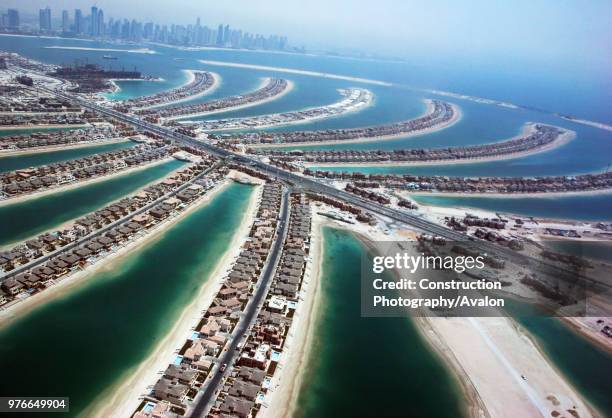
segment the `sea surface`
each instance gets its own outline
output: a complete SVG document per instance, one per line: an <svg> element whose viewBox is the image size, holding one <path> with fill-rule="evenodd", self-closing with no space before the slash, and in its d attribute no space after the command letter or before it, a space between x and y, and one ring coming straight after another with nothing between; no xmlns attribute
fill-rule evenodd
<svg viewBox="0 0 612 418"><path fill-rule="evenodd" d="M368 250L351 232L325 227L323 231L323 265L321 275L321 302L316 322L310 325L314 328L314 342L308 358L303 382L299 393L296 416L300 418L313 417L327 418L344 417L423 417L436 418L459 417L464 415L461 408L462 396L457 384L438 356L433 353L409 318L365 318L360 316L360 275L361 257Z"/></svg>
<svg viewBox="0 0 612 418"><path fill-rule="evenodd" d="M13 396L28 395L70 397L70 413L65 416L76 416L113 385L130 375L172 328L181 312L194 299L228 246L245 213L253 187L233 183L207 205L203 206L172 227L153 243L128 255L108 268L86 279L86 283L60 297L35 309L23 317L0 329L0 369L4 378L0 380L0 393Z"/></svg>
<svg viewBox="0 0 612 418"><path fill-rule="evenodd" d="M4 172L62 162L75 159L91 156L96 154L128 148L137 144L131 141L120 142L76 148L72 148L68 147L52 151L9 156L0 156L0 173Z"/></svg>
<svg viewBox="0 0 612 418"><path fill-rule="evenodd" d="M610 389L612 385L612 355L598 348L563 324L559 318L555 318L544 315L539 309L523 302L509 300L507 310L521 326L525 328L536 340L539 346L554 365L558 369L567 377L575 388L606 417L612 417L612 397L610 397Z"/></svg>
<svg viewBox="0 0 612 418"><path fill-rule="evenodd" d="M173 159L173 160L101 181L69 189L64 191L33 198L24 201L0 205L0 247L23 240L59 226L65 222L72 220L96 210L110 203L134 192L140 188L182 167L186 163Z"/></svg>

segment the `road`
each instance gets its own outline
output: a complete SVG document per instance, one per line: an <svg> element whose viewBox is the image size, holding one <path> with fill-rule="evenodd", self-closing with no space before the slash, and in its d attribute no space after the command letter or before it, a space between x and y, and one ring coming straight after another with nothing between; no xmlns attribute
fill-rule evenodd
<svg viewBox="0 0 612 418"><path fill-rule="evenodd" d="M132 116L87 101L73 95L45 88L38 87L46 92L77 103L83 107L92 110L134 126L140 129L154 133L162 137L171 139L179 143L203 150L217 157L230 159L237 163L241 163L256 168L270 176L297 186L303 190L317 193L341 200L355 206L410 226L414 229L430 234L439 236L451 241L469 241L467 234L458 232L404 211L387 207L335 188L315 180L298 175L263 162L255 158L229 151L176 132L169 128L161 127ZM577 278L581 278L584 282L595 286L595 290L612 291L612 285L563 268L526 254L520 253L505 247L484 240L478 240L469 242L470 246L478 249L484 253L497 256L521 266L530 265L532 270L549 274L553 273L558 276L572 282Z"/></svg>
<svg viewBox="0 0 612 418"><path fill-rule="evenodd" d="M195 399L191 409L190 417L200 417L205 416L212 405L217 391L224 380L225 375L229 373L240 352L238 348L243 336L245 336L255 320L267 293L279 261L285 239L289 217L289 190L284 189L283 196L276 238L270 252L253 297L249 301L243 315L234 329L228 348L221 354L217 368L212 370L213 376L206 381L204 391L199 392ZM220 372L220 364L227 364L225 372Z"/></svg>
<svg viewBox="0 0 612 418"><path fill-rule="evenodd" d="M112 229L118 227L132 219L136 215L143 213L169 198L184 190L196 181L204 176L218 166L215 164L192 179L186 182L178 188L173 191L166 194L131 213L123 217L72 242L26 264L21 265L10 271L0 275L0 281L4 281L45 263L51 259L65 252L78 247L88 242L92 239L98 237Z"/></svg>

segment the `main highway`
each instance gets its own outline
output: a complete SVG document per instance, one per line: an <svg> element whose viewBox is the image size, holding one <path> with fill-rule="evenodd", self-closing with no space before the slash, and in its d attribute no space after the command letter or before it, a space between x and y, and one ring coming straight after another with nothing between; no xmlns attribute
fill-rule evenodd
<svg viewBox="0 0 612 418"><path fill-rule="evenodd" d="M548 274L552 273L560 278L564 278L572 282L579 278L591 284L596 285L599 289L608 291L612 289L612 285L590 278L579 272L567 270L559 266L487 241L479 240L471 241L467 235L406 212L381 205L335 188L316 180L304 177L268 164L254 157L233 152L177 132L170 128L159 126L128 114L119 112L113 109L90 102L75 95L38 86L39 89L67 100L77 102L82 107L121 121L164 138L170 139L180 144L203 150L215 156L232 160L236 163L252 167L270 176L293 185L303 190L325 195L332 198L337 199L379 215L410 226L414 229L430 234L442 237L450 241L470 241L469 246L479 249L483 253L502 258L522 266L530 265L532 269Z"/></svg>

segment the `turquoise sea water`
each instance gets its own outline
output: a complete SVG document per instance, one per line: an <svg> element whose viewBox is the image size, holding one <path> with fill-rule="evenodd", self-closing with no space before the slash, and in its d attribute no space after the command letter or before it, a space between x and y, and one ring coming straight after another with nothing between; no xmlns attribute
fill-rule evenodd
<svg viewBox="0 0 612 418"><path fill-rule="evenodd" d="M135 145L135 142L128 141L122 142L92 146L77 148L72 148L68 147L59 150L47 152L34 153L23 155L19 155L0 157L0 172L4 172L31 167L61 162L74 159L81 158L101 153L128 148Z"/></svg>
<svg viewBox="0 0 612 418"><path fill-rule="evenodd" d="M60 192L0 206L0 245L7 245L27 238L58 226L65 222L79 217L98 209L111 202L132 193L147 184L161 178L185 164L186 163L176 160L167 162L106 180Z"/></svg>
<svg viewBox="0 0 612 418"><path fill-rule="evenodd" d="M360 277L361 257L367 249L349 232L324 227L324 255L321 276L321 302L317 320L314 324L314 343L307 362L304 379L299 393L296 417L420 417L442 418L462 416L460 391L439 358L433 354L409 318L365 318L360 316Z"/></svg>
<svg viewBox="0 0 612 418"><path fill-rule="evenodd" d="M604 195L572 195L561 197L512 197L508 198L502 197L455 197L416 195L411 196L418 203L429 205L447 207L459 207L485 209L491 211L530 216L561 219L570 219L588 221L612 221L612 199L610 194Z"/></svg>
<svg viewBox="0 0 612 418"><path fill-rule="evenodd" d="M76 416L112 385L118 382L150 355L153 349L172 327L179 314L194 298L201 287L208 279L220 257L227 249L232 236L241 221L253 188L235 183L210 202L170 228L160 239L140 250L131 253L114 266L86 279L87 283L63 296L41 306L0 330L0 369L4 378L0 382L0 393L7 395L70 396L70 413L61 415Z"/></svg>
<svg viewBox="0 0 612 418"><path fill-rule="evenodd" d="M606 418L612 416L612 399L609 394L612 383L612 355L601 350L563 324L560 319L546 316L536 308L525 303L509 300L507 310L531 335L535 336L537 342L554 364L571 382L587 400L593 404Z"/></svg>

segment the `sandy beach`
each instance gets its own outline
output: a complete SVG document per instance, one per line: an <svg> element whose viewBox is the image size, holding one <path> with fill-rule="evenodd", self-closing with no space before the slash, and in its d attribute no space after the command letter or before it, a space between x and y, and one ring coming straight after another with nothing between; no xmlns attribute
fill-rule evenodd
<svg viewBox="0 0 612 418"><path fill-rule="evenodd" d="M91 127L91 125L86 123L84 124L37 124L17 125L13 125L9 126L5 125L0 126L0 131L21 130L49 129L53 129L58 128L56 129L67 128L82 128Z"/></svg>
<svg viewBox="0 0 612 418"><path fill-rule="evenodd" d="M578 393L547 358L531 337L511 319L500 317L486 318L413 318L414 323L428 342L452 371L463 394L467 416L481 418L486 416L505 418L509 416L532 417L551 417L555 410L561 415L572 408L581 418L600 416ZM295 409L301 381L304 377L309 347L312 347L317 303L310 298L320 299L320 291L316 290L308 293L304 300L304 313L296 330L292 329L293 339L286 355L287 361L273 381L273 391L267 400L267 408L262 409L263 417L279 417L290 416ZM350 230L364 240L381 240L380 230L373 235L370 227L363 225L348 225L324 219L315 214L313 218L313 242L318 241L314 248L321 248L320 233L323 224ZM384 240L402 240L409 236L411 231L397 231ZM321 288L316 278L311 277L308 291ZM316 256L320 264L322 255L313 253L313 260ZM284 387L276 387L282 381Z"/></svg>
<svg viewBox="0 0 612 418"><path fill-rule="evenodd" d="M275 374L270 383L270 391L258 416L265 418L277 418L293 416L297 403L308 360L315 336L314 330L321 301L321 287L320 278L323 259L323 244L322 229L326 224L326 220L313 209L311 236L311 248L302 287L302 299L299 303L293 318L293 323L284 346L284 351Z"/></svg>
<svg viewBox="0 0 612 418"><path fill-rule="evenodd" d="M276 100L286 95L293 89L294 85L293 81L287 80L287 86L280 94L260 100L236 106L229 107L215 110L184 115L175 116L163 118L161 119L165 120L176 120L204 116L221 113L229 112L260 105L266 103ZM261 84L254 90L258 90L264 87L270 80L270 78L263 78Z"/></svg>
<svg viewBox="0 0 612 418"><path fill-rule="evenodd" d="M533 155L550 151L560 147L566 144L575 138L576 134L572 131L567 131L552 142L538 148L524 151L515 152L511 152L500 155L470 158L465 158L450 160L434 160L412 161L391 161L369 162L333 162L335 163L307 162L303 163L305 167L317 167L321 169L328 167L345 166L349 167L356 166L360 167L405 166L446 165L467 164L514 159L518 159ZM524 133L528 133L529 126L525 129Z"/></svg>
<svg viewBox="0 0 612 418"><path fill-rule="evenodd" d="M221 84L221 77L218 73L210 72L213 78L213 83L211 87L201 92L184 98L156 104L152 105L139 106L135 106L133 110L151 109L173 105L188 101L190 101L209 94L213 93ZM187 80L181 85L176 88L181 88L194 82L195 78L195 74L196 70L181 70L187 74Z"/></svg>
<svg viewBox="0 0 612 418"><path fill-rule="evenodd" d="M147 388L155 383L159 371L163 370L171 363L174 354L184 342L192 329L201 317L202 311L208 308L221 286L224 275L240 252L242 244L248 235L257 210L257 203L261 190L261 186L252 193L248 206L240 226L236 231L224 254L219 260L213 271L191 303L187 306L176 320L174 326L156 347L152 347L150 356L134 370L125 373L122 377L118 379L118 383L100 395L96 401L84 412L83 416L102 417L121 417L130 416L141 402L142 395L147 392ZM214 192L218 194L222 186Z"/></svg>
<svg viewBox="0 0 612 418"><path fill-rule="evenodd" d="M45 290L22 300L18 303L0 309L0 327L5 326L29 311L53 299L66 294L72 289L84 283L84 279L89 278L98 272L112 270L127 256L136 249L140 249L153 242L164 234L166 230L195 210L218 194L228 183L227 181L220 183L178 215L165 220L136 239L129 241L123 246L95 263L61 278L56 283Z"/></svg>
<svg viewBox="0 0 612 418"><path fill-rule="evenodd" d="M438 191L426 192L422 191L418 192L409 192L408 195L425 196L456 197L478 197L501 198L527 198L531 197L536 198L553 198L578 195L582 196L595 195L606 195L612 193L612 189L596 189L592 190L582 190L558 192L552 192L506 193L480 193L472 192L468 193L456 192L444 192Z"/></svg>
<svg viewBox="0 0 612 418"><path fill-rule="evenodd" d="M89 51L112 52L124 52L128 53L149 54L157 54L157 52L148 48L127 49L109 48L104 48L82 47L60 46L46 46L42 48L49 49L72 50Z"/></svg>
<svg viewBox="0 0 612 418"><path fill-rule="evenodd" d="M125 175L171 161L174 157L168 157L151 163L128 168L130 169L116 171L109 174L92 178L82 181L78 181L54 187L47 188L41 191L37 191L32 193L24 194L2 200L0 200L0 206L8 205L22 202L27 200L34 199L46 196L50 194L57 193L108 180L112 178Z"/></svg>
<svg viewBox="0 0 612 418"><path fill-rule="evenodd" d="M63 144L41 147L26 148L17 150L0 151L0 158L11 156L23 156L33 154L71 149L75 149L105 145L116 143L126 142L130 139L122 138L113 138L111 139L107 139L96 141L78 143L68 144Z"/></svg>
<svg viewBox="0 0 612 418"><path fill-rule="evenodd" d="M210 65L225 66L229 67L251 69L269 71L280 72L311 76L336 79L386 86L392 86L392 83L377 80L355 77L319 72L294 69L290 68L256 65L222 61L204 60L199 60L202 64Z"/></svg>
<svg viewBox="0 0 612 418"><path fill-rule="evenodd" d="M453 368L459 379L473 385L484 405L489 416L503 418L511 416L524 417L551 417L555 411L561 414L570 409L574 409L581 418L599 416L582 398L561 375L541 352L530 336L512 320L504 317L492 317L488 318L423 318L417 322L424 336L432 343L445 359L451 358L449 365L458 364ZM480 415L474 405L470 409L475 417Z"/></svg>
<svg viewBox="0 0 612 418"><path fill-rule="evenodd" d="M178 172L186 168L185 166L181 166L170 172L163 177L158 179L154 179L133 192L128 196L134 195L151 185L159 182L163 180L172 176ZM22 240L10 243L6 245L0 245L0 251L10 249L21 242L24 242L35 237L45 233L43 232L27 238ZM67 228L74 223L75 219L72 219L52 228L52 230L62 230ZM107 205L110 205L121 200L129 195L125 195L112 202L107 203Z"/></svg>
<svg viewBox="0 0 612 418"><path fill-rule="evenodd" d="M360 111L372 105L374 101L374 97L371 91L367 91L367 100L363 103L359 103L356 105L352 105L347 109L340 113L331 115L326 114L308 117L301 119L297 119L284 122L260 124L256 126L242 127L232 127L209 129L198 128L200 131L211 132L232 131L246 129L259 130L272 127L279 127L303 124L308 124L320 120L328 120L344 116L348 114ZM330 107L335 107L340 103L346 100L346 98L338 102L328 105L317 107L306 108L301 110L293 111L295 112L306 111L314 109ZM281 114L276 113L275 114L252 116L254 117L238 118L232 118L228 120L235 120L257 118L263 116L276 116ZM209 123L213 121L205 121ZM292 112L285 112L288 113L294 113Z"/></svg>
<svg viewBox="0 0 612 418"><path fill-rule="evenodd" d="M346 140L330 141L316 141L293 143L256 144L249 144L249 148L282 148L308 146L330 145L349 144L375 142L396 139L402 139L429 134L433 132L440 131L453 125L461 120L462 115L459 107L451 103L454 110L453 118L446 122L429 128L417 130L407 133L401 133L390 135L385 135L362 138L358 138ZM434 107L431 100L426 99L427 109L423 116L432 112Z"/></svg>

